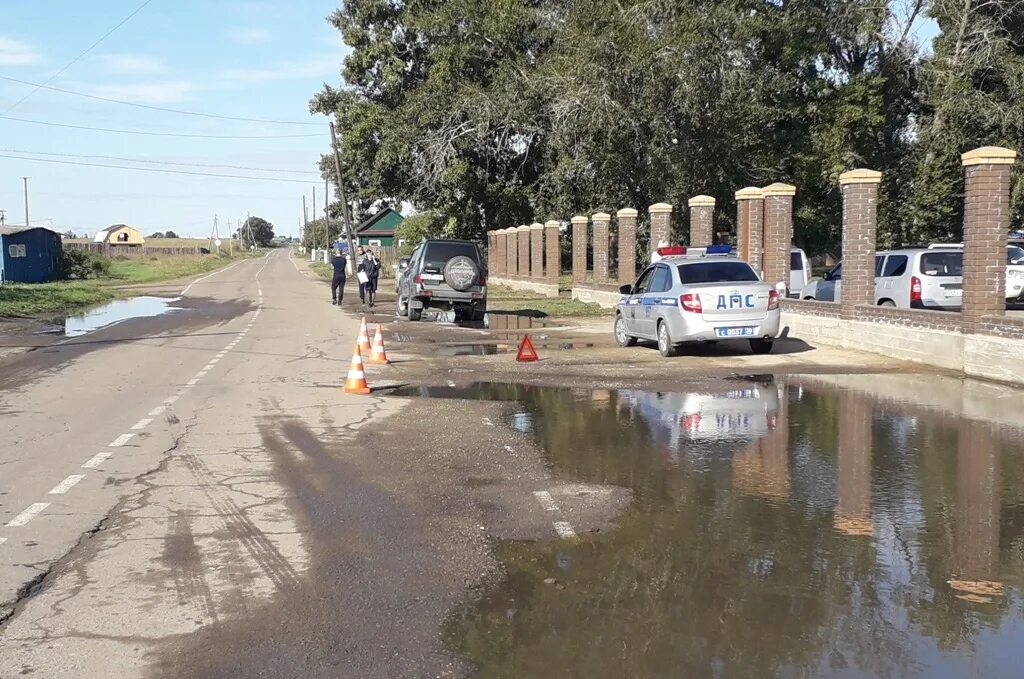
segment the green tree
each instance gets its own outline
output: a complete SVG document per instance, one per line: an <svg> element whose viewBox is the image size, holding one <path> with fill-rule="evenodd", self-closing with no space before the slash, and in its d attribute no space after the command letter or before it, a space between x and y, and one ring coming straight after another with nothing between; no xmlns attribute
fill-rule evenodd
<svg viewBox="0 0 1024 679"><path fill-rule="evenodd" d="M399 226L396 232L396 242L404 241L399 250L400 254L404 256L410 254L415 247L424 239L442 236L446 225L445 221L437 214L433 212L422 212L406 218Z"/></svg>
<svg viewBox="0 0 1024 679"><path fill-rule="evenodd" d="M261 247L269 247L273 241L274 235L274 228L272 223L260 217L252 216L245 221L239 229L238 236L243 242L250 242L250 232L252 240L255 240L256 244Z"/></svg>
<svg viewBox="0 0 1024 679"><path fill-rule="evenodd" d="M169 230L164 233L163 237L165 238L172 239L176 239L180 237L174 232L175 231Z"/></svg>
<svg viewBox="0 0 1024 679"><path fill-rule="evenodd" d="M165 238L165 237L164 233L160 232L155 232L146 237L152 239L161 239Z"/></svg>

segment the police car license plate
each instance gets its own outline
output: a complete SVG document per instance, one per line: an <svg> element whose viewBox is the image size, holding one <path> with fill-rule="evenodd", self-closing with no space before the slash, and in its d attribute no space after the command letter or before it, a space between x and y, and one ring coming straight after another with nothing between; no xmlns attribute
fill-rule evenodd
<svg viewBox="0 0 1024 679"><path fill-rule="evenodd" d="M726 328L716 328L716 334L720 337L732 337L753 336L755 332L755 327L728 327Z"/></svg>

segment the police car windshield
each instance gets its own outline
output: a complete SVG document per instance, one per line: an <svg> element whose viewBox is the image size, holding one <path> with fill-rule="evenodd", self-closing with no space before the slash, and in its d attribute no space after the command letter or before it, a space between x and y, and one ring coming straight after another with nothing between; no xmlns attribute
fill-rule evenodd
<svg viewBox="0 0 1024 679"><path fill-rule="evenodd" d="M726 260L722 261L702 261L677 265L682 284L691 284L729 282L756 282L760 280L757 275L747 263L734 260Z"/></svg>

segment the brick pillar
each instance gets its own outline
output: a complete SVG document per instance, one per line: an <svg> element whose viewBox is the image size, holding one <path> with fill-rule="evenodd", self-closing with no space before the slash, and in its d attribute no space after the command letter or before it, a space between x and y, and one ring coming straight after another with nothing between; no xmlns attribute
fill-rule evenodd
<svg viewBox="0 0 1024 679"><path fill-rule="evenodd" d="M1016 151L997 147L983 147L963 154L962 161L966 171L964 225L963 318L965 329L974 332L981 318L985 316L1005 314L1006 242L1010 224L1009 201L1011 175L1016 156Z"/></svg>
<svg viewBox="0 0 1024 679"><path fill-rule="evenodd" d="M999 449L990 426L980 422L963 420L959 426L956 484L954 547L952 557L953 572L949 583L954 592L986 599L1003 595L1005 586L999 581L1000 499L1003 485Z"/></svg>
<svg viewBox="0 0 1024 679"><path fill-rule="evenodd" d="M609 225L611 217L606 213L597 213L592 215L593 231L593 250L594 284L606 284L609 280Z"/></svg>
<svg viewBox="0 0 1024 679"><path fill-rule="evenodd" d="M756 187L746 187L734 193L737 204L737 230L736 235L738 256L752 265L757 271L761 271L760 255L759 252L755 261L754 255L755 231L758 252L760 250L763 209L763 197L761 189ZM753 220L757 217L756 226Z"/></svg>
<svg viewBox="0 0 1024 679"><path fill-rule="evenodd" d="M877 239L878 190L881 179L881 172L864 169L856 169L842 174L839 179L842 196L842 249L843 265L841 295L840 301L844 314L853 317L854 308L859 305L873 305L875 301L875 267L874 263Z"/></svg>
<svg viewBox="0 0 1024 679"><path fill-rule="evenodd" d="M530 277L538 281L544 279L544 225L540 223L535 223L530 226L530 244L531 262Z"/></svg>
<svg viewBox="0 0 1024 679"><path fill-rule="evenodd" d="M690 210L690 230L689 245L696 246L705 246L713 244L714 236L714 216L715 198L705 195L701 195L690 198L688 202Z"/></svg>
<svg viewBox="0 0 1024 679"><path fill-rule="evenodd" d="M517 227L506 228L507 244L507 260L506 275L513 277L517 276L519 271L518 266L518 239L519 231Z"/></svg>
<svg viewBox="0 0 1024 679"><path fill-rule="evenodd" d="M837 530L848 535L870 535L874 532L871 515L871 474L873 441L872 436L873 411L871 405L866 399L851 392L843 392L839 398L837 464L837 502L834 515L834 524ZM845 285L845 264L846 256L844 251L844 289Z"/></svg>
<svg viewBox="0 0 1024 679"><path fill-rule="evenodd" d="M501 229L495 232L496 240L496 245L495 268L490 274L501 277L506 273L507 265L507 229Z"/></svg>
<svg viewBox="0 0 1024 679"><path fill-rule="evenodd" d="M544 225L545 261L544 263L545 279L548 284L558 285L561 268L560 227L560 223L556 220L549 220Z"/></svg>
<svg viewBox="0 0 1024 679"><path fill-rule="evenodd" d="M797 188L789 184L776 183L766 187L762 190L764 198L764 247L763 262L764 272L763 277L766 282L774 285L781 282L788 286L789 278L790 253L793 230L793 199Z"/></svg>
<svg viewBox="0 0 1024 679"><path fill-rule="evenodd" d="M571 219L572 229L572 263L573 283L584 282L587 272L587 248L588 244L587 229L589 221L589 217L577 215Z"/></svg>
<svg viewBox="0 0 1024 679"><path fill-rule="evenodd" d="M530 275L530 226L523 225L517 228L518 234L518 276L528 278Z"/></svg>
<svg viewBox="0 0 1024 679"><path fill-rule="evenodd" d="M671 245L671 220L672 206L665 203L657 203L649 206L650 222L650 253L652 257L660 244Z"/></svg>
<svg viewBox="0 0 1024 679"><path fill-rule="evenodd" d="M623 208L617 212L618 230L618 283L622 285L633 283L636 277L636 236L638 211L632 208Z"/></svg>

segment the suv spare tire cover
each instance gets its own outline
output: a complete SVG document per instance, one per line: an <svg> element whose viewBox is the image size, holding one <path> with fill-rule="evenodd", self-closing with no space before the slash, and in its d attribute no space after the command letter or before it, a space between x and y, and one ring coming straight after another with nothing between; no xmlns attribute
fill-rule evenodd
<svg viewBox="0 0 1024 679"><path fill-rule="evenodd" d="M443 272L444 278L447 284L455 290L460 291L466 291L476 282L478 275L478 268L475 262L470 258L466 256L456 256L449 260L445 265Z"/></svg>

